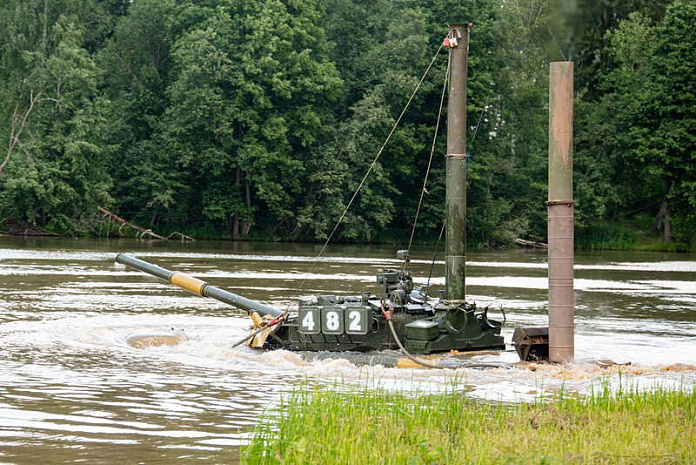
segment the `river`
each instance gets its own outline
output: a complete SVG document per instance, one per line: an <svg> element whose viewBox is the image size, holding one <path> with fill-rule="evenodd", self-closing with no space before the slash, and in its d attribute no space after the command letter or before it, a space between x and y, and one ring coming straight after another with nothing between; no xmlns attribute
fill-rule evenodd
<svg viewBox="0 0 696 465"><path fill-rule="evenodd" d="M611 386L693 385L696 378L696 255L629 252L578 253L576 259L576 364L564 367L527 364L511 369L420 370L357 366L343 359L306 362L296 354L283 351L264 353L230 346L247 333L249 319L231 307L181 291L151 277L113 263L117 252L127 252L170 269L185 272L250 298L284 308L302 294L359 294L364 289L378 291L374 276L382 267L397 266L394 246L330 246L321 261L314 261L320 245L212 242L193 243L108 240L0 237L0 463L184 463L189 462L236 463L240 446L260 416L277 402L281 393L302 382L364 384L417 392L466 387L469 396L495 401L524 400L561 390L584 392L604 384ZM546 325L547 285L545 252L511 250L469 253L467 295L480 306L505 307L508 322L503 331L507 343L515 326ZM175 347L135 349L125 343L130 333L183 329L190 339ZM426 282L433 250L413 250L410 268L419 284ZM476 354L475 361L516 362L516 353L509 351ZM436 264L433 282L437 287L443 284L441 263ZM599 367L593 360L606 359L630 365Z"/></svg>

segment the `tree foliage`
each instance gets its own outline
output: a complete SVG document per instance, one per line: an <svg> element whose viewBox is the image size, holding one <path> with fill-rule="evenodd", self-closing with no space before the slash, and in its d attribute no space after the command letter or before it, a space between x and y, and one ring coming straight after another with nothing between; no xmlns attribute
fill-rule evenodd
<svg viewBox="0 0 696 465"><path fill-rule="evenodd" d="M437 54L449 20L474 23L470 47L468 116L469 186L469 236L471 245L505 244L521 236L543 240L546 230L545 210L548 82L548 60L571 59L576 63L576 191L578 226L649 213L665 238L690 247L696 234L696 185L694 174L694 74L696 66L693 1L485 0L308 0L6 0L0 8L0 136L7 150L0 154L0 217L6 225L29 224L64 233L85 231L101 204L130 219L163 229L218 231L222 236L322 240L329 236L347 206L353 202L336 230L337 240L372 241L391 235L405 238L412 227L430 154L447 63L445 50ZM442 123L416 232L436 237L443 222L445 128ZM363 178L433 57L433 67L367 179Z"/></svg>
<svg viewBox="0 0 696 465"><path fill-rule="evenodd" d="M584 179L579 191L583 198L600 217L643 211L656 215L655 226L663 231L664 240L668 242L673 234L682 244L693 245L695 196L693 180L696 167L694 155L696 123L694 105L696 97L691 76L696 69L696 36L689 25L696 17L696 4L678 1L669 6L662 21L655 21L641 13L634 13L607 34L613 67L598 80L602 98L581 103L583 118L580 145Z"/></svg>

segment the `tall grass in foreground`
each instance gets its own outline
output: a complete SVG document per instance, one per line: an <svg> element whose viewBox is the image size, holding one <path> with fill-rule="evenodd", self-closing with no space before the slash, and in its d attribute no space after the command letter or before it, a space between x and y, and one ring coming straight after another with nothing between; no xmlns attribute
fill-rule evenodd
<svg viewBox="0 0 696 465"><path fill-rule="evenodd" d="M604 389L584 397L559 396L551 400L540 400L534 403L494 404L477 402L458 392L418 396L374 390L364 390L349 392L301 387L281 403L279 417L268 417L256 430L250 443L241 453L246 463L369 464L685 464L696 463L696 388L680 391L656 390L645 392L631 390L614 393Z"/></svg>

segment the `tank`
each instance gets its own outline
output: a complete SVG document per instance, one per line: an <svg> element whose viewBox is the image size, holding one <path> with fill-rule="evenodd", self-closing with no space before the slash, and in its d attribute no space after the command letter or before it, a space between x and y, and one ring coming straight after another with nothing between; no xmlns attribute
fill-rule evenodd
<svg viewBox="0 0 696 465"><path fill-rule="evenodd" d="M488 318L488 308L478 309L475 304L450 304L444 299L428 297L422 289L415 287L410 273L402 269L385 269L377 274L376 281L382 285L382 292L375 294L365 293L358 296L344 296L324 295L301 298L298 303L297 312L289 313L233 293L186 274L171 271L129 255L121 253L116 256L115 261L167 281L190 292L226 303L247 312L257 324L259 329L266 332L259 348L266 349L284 349L294 351L375 351L400 348L400 342L410 353L427 354L455 350L504 349L504 341L500 333L502 323ZM399 257L407 261L405 251L400 251Z"/></svg>

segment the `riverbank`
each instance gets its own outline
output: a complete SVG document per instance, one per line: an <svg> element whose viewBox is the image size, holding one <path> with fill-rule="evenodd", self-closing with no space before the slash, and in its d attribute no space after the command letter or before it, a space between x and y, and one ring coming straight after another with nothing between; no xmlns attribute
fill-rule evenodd
<svg viewBox="0 0 696 465"><path fill-rule="evenodd" d="M664 242L660 232L654 229L652 224L653 218L646 216L638 216L628 219L575 226L575 250L604 250L696 253L696 243L690 244L677 239L670 242ZM142 227L136 229L114 222L105 222L67 234L45 230L29 225L15 225L4 231L0 231L0 235L25 236L120 238L132 238L154 240L158 237L172 237L176 240L186 239L221 241L234 241L228 231L208 225L200 226L166 226L155 231L146 230ZM386 228L375 235L369 245L393 245L397 247L404 247L405 234L403 230ZM294 238L284 237L272 231L258 229L236 240L244 242L295 242ZM419 233L414 239L413 245L443 249L442 239L433 231ZM513 243L501 243L490 239L483 242L477 242L471 237L467 245L472 250L493 250L520 247ZM353 245L365 243L335 239L332 243ZM309 244L324 242L307 237L296 239ZM547 239L534 236L520 238L542 243ZM516 239L513 235L508 235L512 240Z"/></svg>
<svg viewBox="0 0 696 465"><path fill-rule="evenodd" d="M278 405L281 416L268 418L255 432L250 443L242 452L243 462L254 463L429 464L467 463L486 464L586 464L607 463L616 464L695 463L696 452L696 389L692 386L677 392L660 388L651 391L623 390L615 393L604 387L585 397L560 394L554 399L539 399L533 403L493 404L473 400L460 391L453 390L445 394L416 396L370 389L345 392L303 386Z"/></svg>

